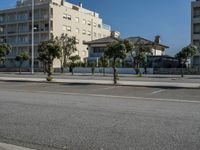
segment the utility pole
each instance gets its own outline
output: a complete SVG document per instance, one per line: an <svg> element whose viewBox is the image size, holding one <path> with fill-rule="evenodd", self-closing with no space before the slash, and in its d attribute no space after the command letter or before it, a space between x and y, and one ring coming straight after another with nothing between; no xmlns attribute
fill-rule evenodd
<svg viewBox="0 0 200 150"><path fill-rule="evenodd" d="M34 74L34 0L32 0L32 45L31 58L31 73Z"/></svg>

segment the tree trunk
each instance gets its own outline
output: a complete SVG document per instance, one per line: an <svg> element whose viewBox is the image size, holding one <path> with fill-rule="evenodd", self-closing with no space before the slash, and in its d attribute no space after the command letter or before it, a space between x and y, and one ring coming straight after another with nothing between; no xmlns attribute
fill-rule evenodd
<svg viewBox="0 0 200 150"><path fill-rule="evenodd" d="M71 70L72 69L71 71L73 72L71 72L73 76L74 74L74 68L72 66Z"/></svg>
<svg viewBox="0 0 200 150"><path fill-rule="evenodd" d="M64 67L66 67L67 63L66 61L67 61L65 53L64 55L63 66Z"/></svg>
<svg viewBox="0 0 200 150"><path fill-rule="evenodd" d="M50 77L51 77L52 73L51 69L52 65L51 62L48 62L48 67L47 76Z"/></svg>
<svg viewBox="0 0 200 150"><path fill-rule="evenodd" d="M60 61L61 65L61 73L64 73L64 65L62 60ZM61 59L62 59L62 58L61 57Z"/></svg>
<svg viewBox="0 0 200 150"><path fill-rule="evenodd" d="M137 65L139 77L140 76L142 75L140 69L140 63L139 61Z"/></svg>
<svg viewBox="0 0 200 150"><path fill-rule="evenodd" d="M19 67L19 74L21 74L21 70L22 64L24 62L20 62Z"/></svg>
<svg viewBox="0 0 200 150"><path fill-rule="evenodd" d="M19 66L19 74L21 74L21 66Z"/></svg>
<svg viewBox="0 0 200 150"><path fill-rule="evenodd" d="M117 83L117 77L116 64L116 58L114 58L113 61L113 80L115 86Z"/></svg>
<svg viewBox="0 0 200 150"><path fill-rule="evenodd" d="M44 64L43 69L44 74L46 74L46 69L47 71L46 66L46 62L43 62L43 66Z"/></svg>
<svg viewBox="0 0 200 150"><path fill-rule="evenodd" d="M183 78L184 77L183 68L183 63L181 63L181 77Z"/></svg>

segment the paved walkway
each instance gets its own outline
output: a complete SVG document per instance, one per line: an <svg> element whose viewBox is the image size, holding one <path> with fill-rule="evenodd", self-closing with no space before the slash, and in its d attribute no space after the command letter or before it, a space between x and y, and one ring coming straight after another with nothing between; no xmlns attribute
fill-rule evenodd
<svg viewBox="0 0 200 150"><path fill-rule="evenodd" d="M35 149L31 149L23 147L12 145L10 144L0 143L0 150L33 150Z"/></svg>
<svg viewBox="0 0 200 150"><path fill-rule="evenodd" d="M118 85L131 86L136 86L151 87L155 87L172 88L200 88L200 83L179 82L173 81L175 82L162 82L164 81L159 82L143 81L135 81L119 80L118 83ZM60 79L56 78L51 82L54 83L58 83L75 84L91 84L108 85L112 85L113 83L113 81L112 80L108 80L98 79L99 80L91 79ZM44 78L31 78L25 77L27 78L13 77L0 77L1 82L2 81L6 81L29 82L46 82L46 79Z"/></svg>

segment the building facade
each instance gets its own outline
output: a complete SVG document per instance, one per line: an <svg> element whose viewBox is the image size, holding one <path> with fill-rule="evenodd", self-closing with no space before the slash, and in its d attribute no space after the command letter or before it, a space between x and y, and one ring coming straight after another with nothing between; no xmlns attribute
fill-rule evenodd
<svg viewBox="0 0 200 150"><path fill-rule="evenodd" d="M111 26L104 24L98 13L83 8L81 3L77 5L72 4L63 0L34 0L34 31L35 67L40 67L40 63L37 59L38 55L37 51L39 43L43 41L49 40L53 35L54 37L59 36L64 33L70 36L75 36L77 41L77 47L78 51L77 53L81 58L83 60L88 57L88 53L87 46L83 44L83 41L89 41L97 39L104 37L110 36L111 32ZM18 0L15 8L0 10L0 43L7 43L12 45L12 52L8 56L6 63L5 62L6 67L16 67L15 57L22 52L27 52L31 55L31 50L32 33L31 35L32 27L32 0ZM54 64L54 68L60 68L60 60L55 60ZM28 62L24 65L30 66L31 62Z"/></svg>
<svg viewBox="0 0 200 150"><path fill-rule="evenodd" d="M196 0L192 2L191 17L192 18L191 21L191 43L192 43L198 47L200 47L200 0ZM198 51L197 53L192 59L191 64L192 62L193 67L197 67L200 68L200 54Z"/></svg>

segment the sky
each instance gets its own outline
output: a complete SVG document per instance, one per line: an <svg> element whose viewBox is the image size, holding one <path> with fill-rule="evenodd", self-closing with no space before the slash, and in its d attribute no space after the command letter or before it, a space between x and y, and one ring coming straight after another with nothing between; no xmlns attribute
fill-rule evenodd
<svg viewBox="0 0 200 150"><path fill-rule="evenodd" d="M103 18L103 23L111 25L112 29L121 33L121 38L140 36L152 40L154 40L155 35L160 35L162 44L170 46L166 53L173 56L175 54L190 43L191 21L191 0L83 0L83 7L99 13L101 18ZM0 0L0 9L11 7L15 5L16 0ZM78 4L79 0L66 0L73 3Z"/></svg>

